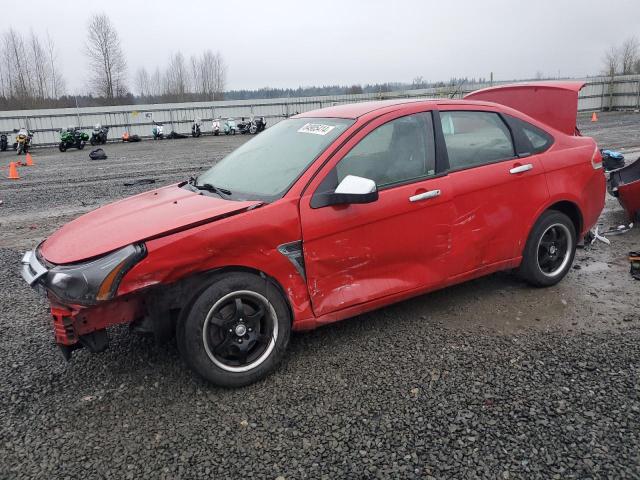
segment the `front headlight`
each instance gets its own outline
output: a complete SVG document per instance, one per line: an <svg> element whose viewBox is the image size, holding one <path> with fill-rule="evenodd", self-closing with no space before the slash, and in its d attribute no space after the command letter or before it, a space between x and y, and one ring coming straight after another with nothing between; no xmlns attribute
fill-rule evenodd
<svg viewBox="0 0 640 480"><path fill-rule="evenodd" d="M115 294L121 280L130 268L145 256L146 250L142 243L128 246L92 261L71 265L59 265L50 269L45 280L45 286L62 300L82 304L93 304L97 302L111 299Z"/></svg>

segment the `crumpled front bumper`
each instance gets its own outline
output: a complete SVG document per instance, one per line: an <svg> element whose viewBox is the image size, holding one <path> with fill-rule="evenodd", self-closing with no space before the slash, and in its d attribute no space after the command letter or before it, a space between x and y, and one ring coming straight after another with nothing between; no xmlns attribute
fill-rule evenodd
<svg viewBox="0 0 640 480"><path fill-rule="evenodd" d="M25 253L22 259L22 276L29 285L48 297L52 316L55 341L60 347L65 358L70 359L72 350L81 346L85 346L92 352L98 352L104 350L108 344L106 328L113 325L131 322L144 314L144 303L137 297L119 298L93 306L67 305L52 294L46 287L46 277L49 270L37 257L36 249Z"/></svg>

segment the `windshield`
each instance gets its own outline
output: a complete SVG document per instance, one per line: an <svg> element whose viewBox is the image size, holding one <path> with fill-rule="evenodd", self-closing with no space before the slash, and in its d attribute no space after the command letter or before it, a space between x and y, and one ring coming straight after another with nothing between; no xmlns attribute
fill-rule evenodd
<svg viewBox="0 0 640 480"><path fill-rule="evenodd" d="M231 153L206 172L197 178L197 186L208 184L231 192L230 199L258 199L268 201L280 198L315 159L342 133L353 124L355 120L332 118L297 118L282 121L261 133Z"/></svg>

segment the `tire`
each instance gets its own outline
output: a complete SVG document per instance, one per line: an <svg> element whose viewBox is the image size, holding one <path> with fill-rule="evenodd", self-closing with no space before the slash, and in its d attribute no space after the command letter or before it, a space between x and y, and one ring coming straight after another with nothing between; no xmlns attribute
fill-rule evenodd
<svg viewBox="0 0 640 480"><path fill-rule="evenodd" d="M563 213L555 210L548 210L542 214L530 232L523 254L523 258L519 270L520 276L533 286L544 287L555 285L564 278L571 267L575 256L577 237L574 225L570 218Z"/></svg>
<svg viewBox="0 0 640 480"><path fill-rule="evenodd" d="M215 134L213 135L218 136L219 135L219 131L217 131L213 133Z"/></svg>
<svg viewBox="0 0 640 480"><path fill-rule="evenodd" d="M265 377L274 369L281 359L289 342L291 319L287 304L277 288L269 280L249 273L237 272L217 277L188 304L177 325L177 344L182 357L192 370L213 384L225 387L238 387L248 385Z"/></svg>
<svg viewBox="0 0 640 480"><path fill-rule="evenodd" d="M67 149L66 145L62 142L59 144L59 148L60 152L65 152Z"/></svg>
<svg viewBox="0 0 640 480"><path fill-rule="evenodd" d="M85 147L85 143L86 142L82 141L78 144L78 149L81 150Z"/></svg>
<svg viewBox="0 0 640 480"><path fill-rule="evenodd" d="M91 146L95 146L96 144L97 143L95 138L93 136L90 140L90 142Z"/></svg>
<svg viewBox="0 0 640 480"><path fill-rule="evenodd" d="M231 132L232 135L236 135L236 130L234 129L232 129Z"/></svg>

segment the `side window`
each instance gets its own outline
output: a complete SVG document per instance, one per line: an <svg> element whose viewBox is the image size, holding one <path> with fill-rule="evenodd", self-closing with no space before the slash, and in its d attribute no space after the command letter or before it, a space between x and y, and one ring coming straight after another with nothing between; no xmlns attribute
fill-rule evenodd
<svg viewBox="0 0 640 480"><path fill-rule="evenodd" d="M361 140L339 163L336 167L337 179L338 183L348 175L356 175L374 180L379 187L407 181L428 176L435 174L435 147L432 117L430 112L425 112L398 118L378 127Z"/></svg>
<svg viewBox="0 0 640 480"><path fill-rule="evenodd" d="M490 112L474 111L445 111L440 113L444 137L451 169L458 169L478 166L515 157L515 152L510 131L498 114Z"/></svg>
<svg viewBox="0 0 640 480"><path fill-rule="evenodd" d="M520 122L523 130L525 134L531 143L533 149L533 153L539 153L545 150L549 147L552 142L551 138L547 133L532 125L525 122Z"/></svg>

